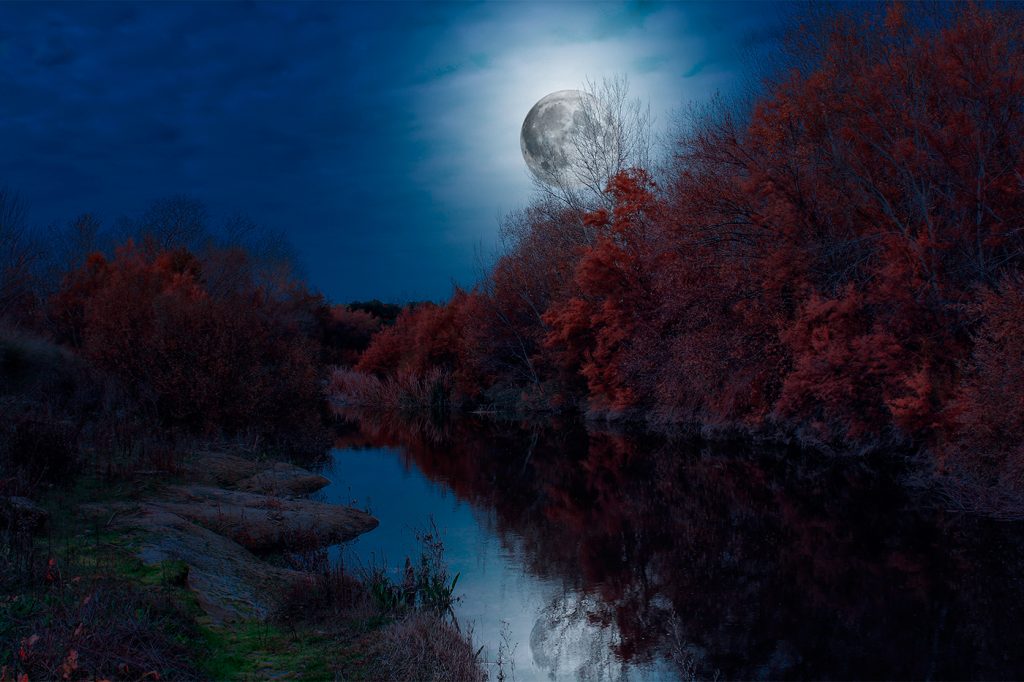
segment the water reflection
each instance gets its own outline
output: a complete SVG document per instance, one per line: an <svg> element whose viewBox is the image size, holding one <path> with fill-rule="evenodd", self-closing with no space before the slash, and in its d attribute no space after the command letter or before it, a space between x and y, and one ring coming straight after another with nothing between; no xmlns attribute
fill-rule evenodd
<svg viewBox="0 0 1024 682"><path fill-rule="evenodd" d="M824 461L801 453L586 430L576 423L505 424L469 419L438 423L364 413L341 436L335 456L337 483L329 495L369 495L382 525L350 549L357 557L384 550L397 565L411 549L409 524L432 514L448 532L448 558L463 575L460 619L476 622L476 633L494 659L502 619L509 621L516 642L516 678L570 677L603 678L664 676L742 678L1018 678L1024 675L1024 651L1019 646L1022 598L1020 525L991 523L944 512L902 484L890 464L853 459Z"/></svg>

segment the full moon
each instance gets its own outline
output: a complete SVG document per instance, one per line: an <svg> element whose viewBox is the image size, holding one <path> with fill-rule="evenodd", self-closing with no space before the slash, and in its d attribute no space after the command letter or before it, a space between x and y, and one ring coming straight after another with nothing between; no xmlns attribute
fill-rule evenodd
<svg viewBox="0 0 1024 682"><path fill-rule="evenodd" d="M573 183L572 170L578 162L577 148L573 141L575 135L585 130L588 124L588 108L593 111L593 96L578 90L560 90L547 95L540 100L531 108L522 125L521 134L521 150L526 163L537 178L549 184Z"/></svg>

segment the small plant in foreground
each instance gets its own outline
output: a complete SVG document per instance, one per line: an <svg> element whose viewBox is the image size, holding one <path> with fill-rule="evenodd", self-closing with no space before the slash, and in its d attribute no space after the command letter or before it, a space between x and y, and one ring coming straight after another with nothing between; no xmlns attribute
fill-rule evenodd
<svg viewBox="0 0 1024 682"><path fill-rule="evenodd" d="M364 579L377 606L383 611L389 612L405 608L423 611L430 611L443 615L451 615L454 621L453 607L460 599L454 595L461 573L450 576L443 559L444 545L436 525L431 521L429 530L416 533L416 537L421 546L421 552L418 561L414 563L408 556L405 561L402 582L397 584L382 567L366 570Z"/></svg>

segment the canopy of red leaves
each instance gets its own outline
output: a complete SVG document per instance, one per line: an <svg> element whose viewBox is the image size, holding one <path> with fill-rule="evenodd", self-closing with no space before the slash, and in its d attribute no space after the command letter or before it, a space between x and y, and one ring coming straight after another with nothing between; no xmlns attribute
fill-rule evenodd
<svg viewBox="0 0 1024 682"><path fill-rule="evenodd" d="M98 367L118 378L144 407L165 423L195 430L223 429L232 431L258 425L282 424L315 406L319 395L318 347L314 337L314 314L318 301L295 282L260 283L247 274L245 253L220 254L227 257L202 261L185 249L148 253L129 243L109 259L100 254L91 255L82 267L70 273L50 303L59 337L75 346Z"/></svg>
<svg viewBox="0 0 1024 682"><path fill-rule="evenodd" d="M608 208L581 214L542 202L523 215L509 248L480 286L443 306L413 311L374 339L359 365L364 371L418 371L439 364L472 379L462 398L480 403L514 393L531 405L576 406L594 416L634 416L734 430L784 432L842 450L891 443L921 446L961 462L972 439L981 438L1004 483L1021 489L1024 367L1014 341L1024 329L1020 279L1024 239L1024 26L1018 9L967 4L913 17L898 3L878 18L839 15L805 30L792 45L792 66L744 113L722 105L696 115L677 146L673 164L657 186L642 169L625 169L607 184ZM988 413L994 400L1001 406L997 418Z"/></svg>

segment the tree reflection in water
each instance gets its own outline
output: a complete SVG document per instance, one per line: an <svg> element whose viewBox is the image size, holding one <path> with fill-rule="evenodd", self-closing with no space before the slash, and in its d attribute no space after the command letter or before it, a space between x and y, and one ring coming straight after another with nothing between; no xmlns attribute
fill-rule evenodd
<svg viewBox="0 0 1024 682"><path fill-rule="evenodd" d="M550 601L535 624L529 643L537 665L559 671L570 658L585 677L618 677L624 663L639 666L670 660L683 677L764 678L1018 678L1024 675L1024 650L1019 645L1022 598L1022 527L945 512L923 492L901 483L904 474L883 458L829 459L795 450L596 430L573 422L505 423L469 418L441 421L381 413L357 415L338 443L397 447L409 463L471 505L493 512L497 534L535 576L556 580L567 589Z"/></svg>

